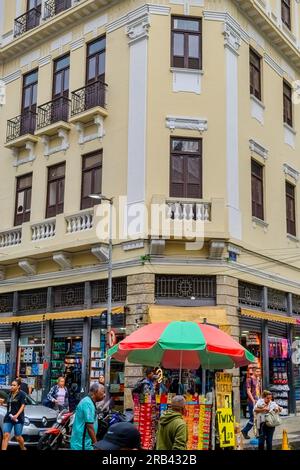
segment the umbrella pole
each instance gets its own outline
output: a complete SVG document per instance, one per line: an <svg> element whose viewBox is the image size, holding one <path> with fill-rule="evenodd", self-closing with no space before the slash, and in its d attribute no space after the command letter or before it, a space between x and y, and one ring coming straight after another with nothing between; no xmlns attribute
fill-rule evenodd
<svg viewBox="0 0 300 470"><path fill-rule="evenodd" d="M178 393L180 393L182 381L182 349L180 352L180 363L179 378L179 382Z"/></svg>
<svg viewBox="0 0 300 470"><path fill-rule="evenodd" d="M202 368L202 395L205 396L206 394L206 369L204 368Z"/></svg>
<svg viewBox="0 0 300 470"><path fill-rule="evenodd" d="M211 431L211 446L212 450L215 450L216 429L215 427L216 425L216 403L215 388L213 385L212 392L212 404Z"/></svg>

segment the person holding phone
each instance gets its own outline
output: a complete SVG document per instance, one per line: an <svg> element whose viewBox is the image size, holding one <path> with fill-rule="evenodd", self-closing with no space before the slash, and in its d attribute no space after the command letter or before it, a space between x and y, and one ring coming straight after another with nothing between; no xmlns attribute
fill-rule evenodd
<svg viewBox="0 0 300 470"><path fill-rule="evenodd" d="M26 450L22 434L24 423L24 410L26 402L26 394L20 389L21 385L21 381L18 379L11 382L11 391L8 397L7 402L7 412L4 418L3 435L2 446L2 450L7 450L8 445L12 431L14 429L14 435L21 449L22 450ZM4 399L0 399L0 405L4 403Z"/></svg>

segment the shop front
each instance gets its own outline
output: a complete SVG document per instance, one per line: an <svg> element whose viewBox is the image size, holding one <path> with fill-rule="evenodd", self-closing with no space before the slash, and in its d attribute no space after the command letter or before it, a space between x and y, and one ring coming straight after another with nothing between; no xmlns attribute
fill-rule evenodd
<svg viewBox="0 0 300 470"><path fill-rule="evenodd" d="M291 360L292 348L290 333L292 327L295 322L293 318L256 311L242 309L240 317L240 338L241 344L249 350L256 358L256 365L260 371L261 381L261 389L270 389L276 401L283 409L281 414L284 416L294 412L295 408L295 397L293 393L294 383L294 373ZM249 370L246 368L241 368L240 373L240 392L242 416L248 418L247 409L247 399L246 380L249 375Z"/></svg>
<svg viewBox="0 0 300 470"><path fill-rule="evenodd" d="M295 327L293 333L293 340L292 357L292 361L294 381L294 389L296 405L296 409L297 413L300 413L300 319L299 322Z"/></svg>
<svg viewBox="0 0 300 470"><path fill-rule="evenodd" d="M9 386L9 374L10 370L9 366L10 362L10 358L11 336L11 327L3 325L0 329L0 388Z"/></svg>

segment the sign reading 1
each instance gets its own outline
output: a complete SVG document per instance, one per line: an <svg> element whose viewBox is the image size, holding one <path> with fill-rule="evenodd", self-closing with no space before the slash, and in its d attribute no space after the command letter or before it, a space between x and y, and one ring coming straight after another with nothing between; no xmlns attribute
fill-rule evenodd
<svg viewBox="0 0 300 470"><path fill-rule="evenodd" d="M219 408L216 413L218 425L219 434L220 442L220 448L229 447L234 447L235 445L234 422L234 418L233 414L232 409L228 408Z"/></svg>

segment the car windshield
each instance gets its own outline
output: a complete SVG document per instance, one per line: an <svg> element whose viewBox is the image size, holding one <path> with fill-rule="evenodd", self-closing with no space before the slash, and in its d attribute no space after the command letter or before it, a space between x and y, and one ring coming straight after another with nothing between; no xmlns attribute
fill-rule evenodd
<svg viewBox="0 0 300 470"><path fill-rule="evenodd" d="M38 405L38 404L30 395L26 394L25 394L26 396L25 401L26 405ZM4 398L4 399L6 403L10 392L10 390L9 389L0 390L0 398Z"/></svg>

